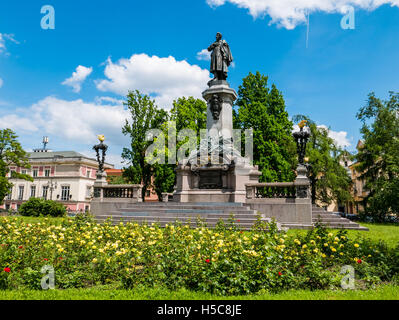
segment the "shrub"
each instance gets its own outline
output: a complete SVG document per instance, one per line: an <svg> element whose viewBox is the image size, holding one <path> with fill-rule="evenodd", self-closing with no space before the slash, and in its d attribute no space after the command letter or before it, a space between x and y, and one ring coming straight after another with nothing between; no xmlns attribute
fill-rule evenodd
<svg viewBox="0 0 399 320"><path fill-rule="evenodd" d="M61 204L51 200L47 200L36 198L31 198L30 200L22 204L18 212L23 216L31 216L33 217L44 216L61 217L66 215L66 208Z"/></svg>
<svg viewBox="0 0 399 320"><path fill-rule="evenodd" d="M181 224L168 225L164 228L154 225L94 223L89 216L82 215L75 218L63 219L61 225L52 224L51 219L45 218L38 223L27 224L21 219L0 217L0 289L40 289L41 268L46 265L54 267L56 288L80 288L112 283L125 288L148 287L165 287L171 290L183 288L223 295L249 294L259 292L273 292L292 289L322 289L339 288L343 276L340 272L342 266L349 265L355 267L357 283L373 286L382 282L398 281L399 248L387 247L384 243L365 239L350 239L345 231L331 232L321 227L302 235L290 235L277 231L275 224L257 223L253 230L248 232L239 230L233 220L225 225L219 223L217 231L203 226L193 229Z"/></svg>

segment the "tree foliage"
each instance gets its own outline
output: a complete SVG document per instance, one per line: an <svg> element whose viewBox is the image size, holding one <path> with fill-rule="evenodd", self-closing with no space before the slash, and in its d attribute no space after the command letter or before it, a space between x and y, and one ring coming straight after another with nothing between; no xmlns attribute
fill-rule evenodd
<svg viewBox="0 0 399 320"><path fill-rule="evenodd" d="M126 123L122 129L123 134L129 136L131 140L130 148L124 148L122 154L122 158L128 161L130 167L124 168L123 174L131 183L144 185L142 195L144 201L146 191L151 184L153 169L152 165L146 162L146 149L154 142L146 140L146 135L149 130L159 128L162 124L168 120L168 113L164 110L158 108L153 100L147 95L142 94L137 90L128 92L126 105L131 115L131 119L126 119Z"/></svg>
<svg viewBox="0 0 399 320"><path fill-rule="evenodd" d="M308 143L306 153L308 160L309 177L312 189L312 203L318 202L325 205L329 205L334 201L341 203L345 203L352 199L350 191L350 187L352 182L347 170L342 165L344 155L349 157L349 154L336 145L335 141L329 137L329 130L323 127L319 127L311 120L307 117L302 115L297 115L292 118L296 122L306 119L311 132L311 136Z"/></svg>
<svg viewBox="0 0 399 320"><path fill-rule="evenodd" d="M202 129L206 129L207 117L207 107L206 103L202 100L191 97L187 98L183 97L178 99L173 102L173 107L171 110L171 120L176 122L176 128L178 132L184 129L191 129L195 131L199 138L201 128Z"/></svg>
<svg viewBox="0 0 399 320"><path fill-rule="evenodd" d="M168 141L173 137L169 137L169 134L175 135L185 129L190 129L194 131L197 136L199 142L200 130L206 128L206 114L207 106L204 101L190 97L181 97L173 102L173 106L170 112L170 120L175 122L175 127L172 127L172 122L162 124L162 130L165 136L166 145L165 148L165 164L158 164L154 165L154 179L153 184L155 190L160 200L163 192L172 193L176 181L175 164L168 164L170 158L176 158L176 153L168 149ZM187 142L187 139L180 141L176 140L175 150L179 150L182 145Z"/></svg>
<svg viewBox="0 0 399 320"><path fill-rule="evenodd" d="M174 101L172 110L168 113L167 111L158 108L155 103L149 96L142 94L138 91L128 93L126 105L131 113L131 120L127 120L122 132L131 137L131 144L130 148L124 148L122 156L125 160L128 160L130 165L124 169L124 177L128 179L131 183L143 184L143 199L148 188L152 186L160 199L163 192L172 192L175 184L175 164L169 162L170 158L175 157L175 153L168 149L168 145L169 133L176 135L176 133L184 129L191 129L199 135L200 129L206 128L206 103L199 99L182 97ZM156 142L159 138L155 137L153 141L146 141L146 133L153 129L157 129L161 131L165 140L165 148L159 149L152 155L155 158L163 158L166 163L148 163L145 159L149 146ZM168 120L176 122L176 128L171 128L172 123ZM177 142L177 150L182 144L186 141Z"/></svg>
<svg viewBox="0 0 399 320"><path fill-rule="evenodd" d="M5 197L9 192L13 185L8 179L7 176L10 170L10 165L22 168L30 168L30 166L27 153L23 149L17 139L17 135L10 129L4 129L0 131L0 202L2 203ZM22 179L32 181L34 180L28 175L13 171L10 178L17 179Z"/></svg>
<svg viewBox="0 0 399 320"><path fill-rule="evenodd" d="M374 216L377 220L383 221L387 214L399 214L399 94L390 92L389 96L389 100L383 101L376 97L374 93L370 94L366 105L359 110L357 117L362 123L361 133L363 139L363 143L356 157L358 162L356 168L361 174L359 178L365 180L365 188L368 192L365 202L365 213Z"/></svg>
<svg viewBox="0 0 399 320"><path fill-rule="evenodd" d="M239 87L237 104L238 110L234 112L234 124L235 128L243 130L248 129L253 129L253 144L254 164L259 166L259 170L262 172L261 181L266 182L273 182L277 181L281 182L292 181L295 177L294 171L296 164L296 149L294 141L292 137L292 131L293 123L288 119L288 114L285 108L285 102L282 94L273 83L271 90L268 86L268 77L256 72L256 74L249 73L249 75L243 79L243 83Z"/></svg>

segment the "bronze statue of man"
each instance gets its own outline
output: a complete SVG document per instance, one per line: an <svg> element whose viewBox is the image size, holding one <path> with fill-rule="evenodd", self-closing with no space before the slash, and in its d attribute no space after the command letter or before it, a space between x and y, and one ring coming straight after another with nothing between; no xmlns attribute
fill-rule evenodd
<svg viewBox="0 0 399 320"><path fill-rule="evenodd" d="M210 47L209 45L208 51L210 52L212 51L211 57L211 61L210 72L214 74L214 80L226 80L228 73L228 68L233 60L230 48L226 41L222 39L222 34L218 32L216 36L216 40Z"/></svg>

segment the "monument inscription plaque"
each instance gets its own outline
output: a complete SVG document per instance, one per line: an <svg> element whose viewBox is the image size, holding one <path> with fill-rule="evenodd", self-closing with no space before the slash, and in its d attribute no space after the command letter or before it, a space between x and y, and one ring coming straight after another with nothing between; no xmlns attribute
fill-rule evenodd
<svg viewBox="0 0 399 320"><path fill-rule="evenodd" d="M199 184L199 188L202 189L220 189L223 187L222 180L222 175L221 171L216 171L214 170L212 171L203 170L199 172L199 179L200 177Z"/></svg>

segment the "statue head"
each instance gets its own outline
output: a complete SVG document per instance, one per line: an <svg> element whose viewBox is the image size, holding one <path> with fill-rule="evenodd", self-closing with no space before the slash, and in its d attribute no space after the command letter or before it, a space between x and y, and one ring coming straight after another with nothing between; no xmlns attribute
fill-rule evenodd
<svg viewBox="0 0 399 320"><path fill-rule="evenodd" d="M222 39L222 34L218 32L217 32L216 36L216 40L218 41Z"/></svg>

